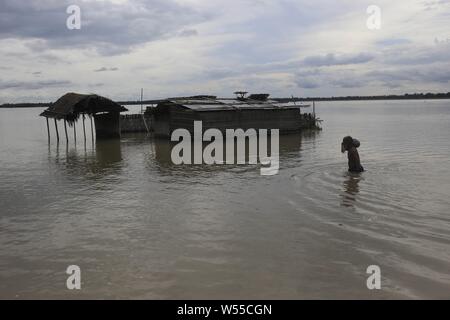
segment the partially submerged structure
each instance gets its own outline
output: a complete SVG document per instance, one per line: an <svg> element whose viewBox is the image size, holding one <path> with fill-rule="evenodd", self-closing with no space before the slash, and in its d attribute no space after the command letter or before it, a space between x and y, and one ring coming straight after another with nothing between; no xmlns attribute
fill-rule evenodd
<svg viewBox="0 0 450 320"><path fill-rule="evenodd" d="M268 99L269 94L254 94L245 99L246 92L235 92L239 96L235 99L219 99L213 96L197 96L186 98L169 99L159 103L155 108L147 108L145 117L151 117L152 128L156 136L170 137L173 131L179 128L188 129L192 135L194 128L194 121L202 121L203 130L214 128L224 131L228 129L279 129L281 134L300 131L306 128L317 128L317 122L314 114L302 114L300 108L309 106L293 104L284 104Z"/></svg>
<svg viewBox="0 0 450 320"><path fill-rule="evenodd" d="M154 132L155 136L171 137L173 131L179 128L187 129L193 134L195 121L202 121L202 131L212 128L218 129L223 132L227 129L278 129L281 134L296 132L306 129L317 129L319 121L315 115L315 109L310 113L302 113L301 108L310 107L295 102L283 103L273 99L269 99L269 94L253 94L247 97L247 92L239 91L235 99L220 99L215 96L207 95L173 98L155 101L156 107L147 107L145 113L126 115L120 115L126 108L111 100L94 94L86 94L68 93L64 95L39 115L46 117L49 140L50 139L49 118L54 118L57 139L59 142L59 136L57 120L63 120L66 137L68 141L67 128L67 123L73 127L75 141L76 139L76 131L75 122L82 118L84 136L86 140L85 119L86 114L91 121L92 139L94 128L92 119L95 119L95 130L97 138L119 138L122 132Z"/></svg>
<svg viewBox="0 0 450 320"><path fill-rule="evenodd" d="M57 124L57 120L63 120L67 141L67 123L74 128L74 136L76 140L75 122L82 116L83 124L84 137L86 137L85 130L85 115L89 116L91 120L91 128L92 126L92 117L95 121L96 138L113 138L120 137L121 130L120 127L120 112L127 111L127 109L111 100L104 97L93 94L87 94L67 93L60 98L42 113L39 115L46 118L49 138L50 140L50 135L48 119L53 118L55 122L55 126L58 140L59 140L59 134Z"/></svg>

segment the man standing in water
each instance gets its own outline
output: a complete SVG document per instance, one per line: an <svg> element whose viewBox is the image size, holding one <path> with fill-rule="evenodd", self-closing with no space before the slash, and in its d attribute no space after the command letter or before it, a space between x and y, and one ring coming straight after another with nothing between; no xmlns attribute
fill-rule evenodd
<svg viewBox="0 0 450 320"><path fill-rule="evenodd" d="M348 154L348 160L349 172L354 172L359 173L364 171L364 169L361 164L360 161L359 154L356 148L360 145L359 141L349 136L348 136L343 139L341 146L341 150L343 154L346 150Z"/></svg>

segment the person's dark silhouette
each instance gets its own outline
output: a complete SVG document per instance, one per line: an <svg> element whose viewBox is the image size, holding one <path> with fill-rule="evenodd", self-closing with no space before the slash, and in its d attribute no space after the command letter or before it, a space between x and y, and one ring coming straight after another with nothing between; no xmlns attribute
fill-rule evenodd
<svg viewBox="0 0 450 320"><path fill-rule="evenodd" d="M359 154L357 150L360 144L359 141L349 136L348 136L343 139L341 146L341 150L343 154L346 150L347 151L348 157L348 164L349 168L348 171L353 172L363 172L364 170L363 166L361 165L360 160Z"/></svg>

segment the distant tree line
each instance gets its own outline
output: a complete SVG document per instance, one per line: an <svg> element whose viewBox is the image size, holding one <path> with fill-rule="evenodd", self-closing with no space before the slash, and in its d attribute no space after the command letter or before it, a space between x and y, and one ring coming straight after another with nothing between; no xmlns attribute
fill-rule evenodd
<svg viewBox="0 0 450 320"><path fill-rule="evenodd" d="M325 97L302 97L280 98L271 98L274 100L281 102L304 101L343 101L366 100L408 100L441 99L450 99L450 92L446 93L418 93L399 95L388 95L366 96L357 96ZM19 108L42 107L47 107L53 103L50 102L48 103L8 103L0 105L0 108ZM117 103L124 105L138 105L142 104L146 105L151 104L156 104L164 100L158 99L160 100L131 101L122 101Z"/></svg>
<svg viewBox="0 0 450 320"><path fill-rule="evenodd" d="M409 100L414 99L418 100L431 99L450 99L450 92L446 93L419 93L399 95L389 95L367 96L361 96L327 97L310 97L278 98L273 98L276 100L281 102L298 101L342 101L365 100Z"/></svg>
<svg viewBox="0 0 450 320"><path fill-rule="evenodd" d="M5 104L0 105L0 108L23 108L40 107L47 107L53 103L7 103Z"/></svg>

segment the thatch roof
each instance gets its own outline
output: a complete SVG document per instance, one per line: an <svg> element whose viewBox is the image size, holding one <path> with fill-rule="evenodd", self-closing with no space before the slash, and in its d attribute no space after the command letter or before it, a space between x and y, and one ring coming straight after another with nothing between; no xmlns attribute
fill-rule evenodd
<svg viewBox="0 0 450 320"><path fill-rule="evenodd" d="M77 119L80 114L88 114L92 115L96 113L107 112L118 112L127 111L127 109L111 100L104 97L93 94L87 94L67 93L60 98L47 109L39 115L59 119L65 119L69 121L73 121Z"/></svg>

